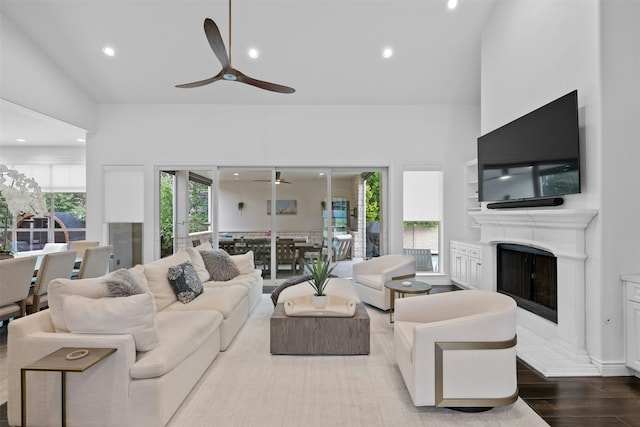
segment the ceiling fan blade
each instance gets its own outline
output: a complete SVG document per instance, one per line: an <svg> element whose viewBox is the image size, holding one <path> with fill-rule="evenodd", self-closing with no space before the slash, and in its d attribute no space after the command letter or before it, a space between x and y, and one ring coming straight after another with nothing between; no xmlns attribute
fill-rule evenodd
<svg viewBox="0 0 640 427"><path fill-rule="evenodd" d="M235 69L232 69L236 77L236 81L240 82L257 87L263 89L275 92L289 94L294 93L295 89L285 86L255 79L246 75Z"/></svg>
<svg viewBox="0 0 640 427"><path fill-rule="evenodd" d="M204 28L206 36L213 51L216 56L220 62L224 70L227 70L231 68L229 57L226 50L221 34L218 27L212 19L206 18L204 22Z"/></svg>
<svg viewBox="0 0 640 427"><path fill-rule="evenodd" d="M175 87L178 88L192 88L204 86L214 82L223 78L223 71L220 71L218 74L208 79L203 80L185 84L176 85Z"/></svg>

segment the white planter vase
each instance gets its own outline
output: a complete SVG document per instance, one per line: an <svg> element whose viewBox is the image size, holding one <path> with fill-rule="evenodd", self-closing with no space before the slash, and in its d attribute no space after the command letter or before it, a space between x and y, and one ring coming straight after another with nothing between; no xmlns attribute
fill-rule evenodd
<svg viewBox="0 0 640 427"><path fill-rule="evenodd" d="M322 309L326 308L327 302L327 296L325 295L320 296L314 295L313 294L312 299L314 308L318 309Z"/></svg>

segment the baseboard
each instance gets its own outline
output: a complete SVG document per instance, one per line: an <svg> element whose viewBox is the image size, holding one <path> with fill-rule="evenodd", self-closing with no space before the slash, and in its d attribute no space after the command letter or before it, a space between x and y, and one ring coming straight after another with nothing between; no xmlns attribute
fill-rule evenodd
<svg viewBox="0 0 640 427"><path fill-rule="evenodd" d="M627 367L625 361L611 362L603 362L600 360L591 357L592 364L596 366L601 372L603 377L624 376L634 376L636 375L635 371Z"/></svg>

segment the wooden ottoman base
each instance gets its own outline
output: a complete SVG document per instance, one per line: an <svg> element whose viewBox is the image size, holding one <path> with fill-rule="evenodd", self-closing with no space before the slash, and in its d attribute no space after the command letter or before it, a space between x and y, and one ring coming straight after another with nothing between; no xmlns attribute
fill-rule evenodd
<svg viewBox="0 0 640 427"><path fill-rule="evenodd" d="M362 303L358 303L353 317L290 317L285 314L283 303L276 305L270 320L270 346L272 354L289 355L365 355L370 353L370 320L367 312Z"/></svg>

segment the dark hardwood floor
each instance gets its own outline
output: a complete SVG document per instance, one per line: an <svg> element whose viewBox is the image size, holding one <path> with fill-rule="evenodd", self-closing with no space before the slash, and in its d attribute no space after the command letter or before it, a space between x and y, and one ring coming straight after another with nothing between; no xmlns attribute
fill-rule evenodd
<svg viewBox="0 0 640 427"><path fill-rule="evenodd" d="M518 384L520 397L544 419L550 426L611 427L633 426L640 427L640 378L630 376L620 377L576 377L546 378L522 361L518 361Z"/></svg>

